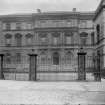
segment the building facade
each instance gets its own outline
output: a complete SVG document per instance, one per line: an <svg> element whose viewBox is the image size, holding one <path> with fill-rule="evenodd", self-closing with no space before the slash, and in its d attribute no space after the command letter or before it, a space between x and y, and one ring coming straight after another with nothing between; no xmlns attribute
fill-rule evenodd
<svg viewBox="0 0 105 105"><path fill-rule="evenodd" d="M10 15L0 16L0 54L4 54L3 67L3 71L4 77L5 79L20 80L29 80L30 66L30 59L29 54L34 53L32 54L37 54L37 80L66 80L77 79L78 65L78 56L77 54L82 46L83 51L87 53L86 58L86 68L88 71L91 70L93 71L94 64L94 59L99 53L100 55L100 65L102 70L104 70L105 64L105 47L105 37L104 39L105 33L105 18L105 13L104 8L105 10L104 0L102 0L96 12L88 12L84 13L76 11L68 12L57 12L53 13L41 12L29 14L14 15Z"/></svg>

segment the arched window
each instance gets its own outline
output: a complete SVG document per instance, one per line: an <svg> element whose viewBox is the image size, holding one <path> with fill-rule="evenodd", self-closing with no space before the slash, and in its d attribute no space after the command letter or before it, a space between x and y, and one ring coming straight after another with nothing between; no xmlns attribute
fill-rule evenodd
<svg viewBox="0 0 105 105"><path fill-rule="evenodd" d="M12 35L8 34L6 34L5 37L5 42L6 46L11 46Z"/></svg>
<svg viewBox="0 0 105 105"><path fill-rule="evenodd" d="M56 52L54 53L53 54L53 64L55 65L59 65L59 61L60 59L59 54L60 53Z"/></svg>
<svg viewBox="0 0 105 105"><path fill-rule="evenodd" d="M100 38L100 26L99 23L96 27L97 37L97 42L99 42Z"/></svg>
<svg viewBox="0 0 105 105"><path fill-rule="evenodd" d="M32 45L32 40L33 38L32 33L31 35L30 33L26 35L26 44L28 45Z"/></svg>
<svg viewBox="0 0 105 105"><path fill-rule="evenodd" d="M65 56L65 63L67 64L71 64L73 61L73 54L69 51L68 51Z"/></svg>
<svg viewBox="0 0 105 105"><path fill-rule="evenodd" d="M22 35L18 33L18 34L15 35L16 45L17 46L21 46L22 44Z"/></svg>

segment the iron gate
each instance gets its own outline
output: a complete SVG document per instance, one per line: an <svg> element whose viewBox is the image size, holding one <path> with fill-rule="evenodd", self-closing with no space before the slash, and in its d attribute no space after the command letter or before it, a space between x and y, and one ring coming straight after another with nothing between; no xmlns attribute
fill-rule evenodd
<svg viewBox="0 0 105 105"><path fill-rule="evenodd" d="M68 64L64 63L66 62L64 61L58 65L51 64L47 63L43 63L43 64L39 62L38 58L37 57L36 72L36 79L34 80L41 81L74 81L78 80L78 59L74 59L73 63ZM18 64L13 67L15 68L11 68L11 64L9 64L7 65L4 61L3 67L3 71L4 79L21 80L29 80L30 76L34 72L30 73L30 66L29 62L28 64ZM101 73L102 73L100 65L100 58L101 57L97 56L95 58L92 56L87 56L86 54L86 62L85 60L86 67L86 71L85 69L86 75L86 80L91 81L95 80L99 81L101 77Z"/></svg>

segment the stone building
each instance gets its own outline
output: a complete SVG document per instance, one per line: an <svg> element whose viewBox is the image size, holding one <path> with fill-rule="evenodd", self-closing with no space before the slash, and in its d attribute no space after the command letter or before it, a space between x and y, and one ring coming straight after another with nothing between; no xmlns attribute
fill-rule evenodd
<svg viewBox="0 0 105 105"><path fill-rule="evenodd" d="M20 80L29 80L29 76L30 70L29 68L30 62L29 54L33 53L38 55L37 56L37 80L64 80L77 79L77 75L76 72L78 72L78 56L77 54L82 46L83 51L87 53L86 58L86 69L89 70L93 70L94 64L94 59L98 54L102 55L100 57L100 63L102 70L104 69L105 65L105 59L104 54L105 50L104 46L105 40L104 36L105 32L105 18L105 10L104 12L105 6L105 1L103 0L102 0L98 8L95 12L78 12L74 7L73 11L69 12L49 12L51 13L38 11L38 13L26 14L17 14L0 16L0 54L4 54L3 67L3 71L5 79Z"/></svg>

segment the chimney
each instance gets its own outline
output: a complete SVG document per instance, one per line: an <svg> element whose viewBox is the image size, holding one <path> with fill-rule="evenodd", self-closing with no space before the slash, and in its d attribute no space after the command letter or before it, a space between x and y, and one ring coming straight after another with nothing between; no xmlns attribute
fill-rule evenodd
<svg viewBox="0 0 105 105"><path fill-rule="evenodd" d="M37 13L41 13L41 9L37 9Z"/></svg>
<svg viewBox="0 0 105 105"><path fill-rule="evenodd" d="M71 11L76 12L76 8L72 8L74 9Z"/></svg>

